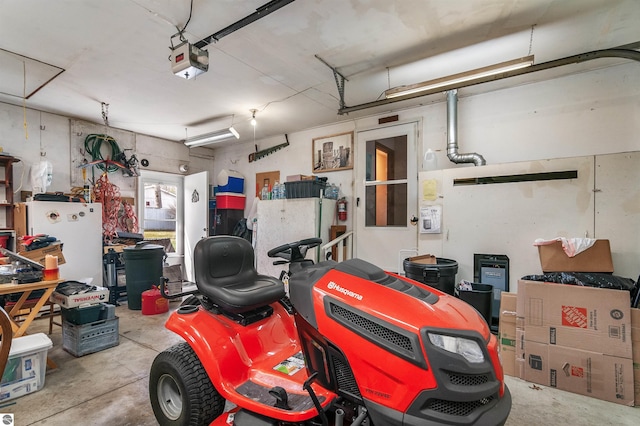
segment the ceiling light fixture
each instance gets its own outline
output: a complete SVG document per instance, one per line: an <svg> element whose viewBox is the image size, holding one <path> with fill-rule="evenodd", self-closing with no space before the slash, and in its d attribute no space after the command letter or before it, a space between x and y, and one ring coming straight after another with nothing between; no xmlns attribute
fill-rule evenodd
<svg viewBox="0 0 640 426"><path fill-rule="evenodd" d="M252 118L250 122L251 125L255 127L257 124L257 122L255 118L255 115L257 111L256 109L251 109L250 112L252 112Z"/></svg>
<svg viewBox="0 0 640 426"><path fill-rule="evenodd" d="M385 95L386 99L390 99L419 93L448 86L453 86L449 88L455 88L455 85L515 70L532 66L534 61L534 55L525 57L473 70L460 73L445 77L406 86L402 86L385 91Z"/></svg>
<svg viewBox="0 0 640 426"><path fill-rule="evenodd" d="M239 139L239 135L237 131L231 125L231 127L217 131L189 138L185 140L184 144L190 148L195 147L213 144L235 138L235 139Z"/></svg>

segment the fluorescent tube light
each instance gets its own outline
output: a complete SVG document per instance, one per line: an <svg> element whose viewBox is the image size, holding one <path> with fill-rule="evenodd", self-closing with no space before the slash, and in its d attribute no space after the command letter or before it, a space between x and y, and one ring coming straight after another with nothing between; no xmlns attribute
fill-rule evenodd
<svg viewBox="0 0 640 426"><path fill-rule="evenodd" d="M406 86L402 86L385 91L385 97L388 99L424 92L442 87L464 83L475 80L527 67L532 65L534 60L534 55L529 56L469 71L464 72L441 78Z"/></svg>
<svg viewBox="0 0 640 426"><path fill-rule="evenodd" d="M227 129L222 130L201 135L189 138L184 142L186 146L191 147L195 147L202 146L224 141L230 139L239 139L239 135L237 131L232 126Z"/></svg>

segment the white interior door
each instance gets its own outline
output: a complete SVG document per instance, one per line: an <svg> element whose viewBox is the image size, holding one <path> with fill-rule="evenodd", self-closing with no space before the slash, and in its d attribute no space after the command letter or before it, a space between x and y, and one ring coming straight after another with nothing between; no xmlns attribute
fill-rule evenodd
<svg viewBox="0 0 640 426"><path fill-rule="evenodd" d="M189 175L184 177L184 242L184 269L187 280L194 282L193 263L193 251L198 241L204 238L208 235L208 212L209 196L208 184L209 180L207 171Z"/></svg>
<svg viewBox="0 0 640 426"><path fill-rule="evenodd" d="M398 258L402 250L417 250L417 224L411 220L417 217L417 121L383 128L357 132L356 201L356 256L389 271L398 272Z"/></svg>

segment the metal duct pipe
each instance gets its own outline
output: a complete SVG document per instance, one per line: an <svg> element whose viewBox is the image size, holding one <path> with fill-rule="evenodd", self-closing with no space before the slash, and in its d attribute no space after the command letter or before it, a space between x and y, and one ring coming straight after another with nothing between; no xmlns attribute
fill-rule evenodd
<svg viewBox="0 0 640 426"><path fill-rule="evenodd" d="M481 166L486 164L486 161L482 155L476 153L458 154L457 131L457 90L453 90L447 91L447 157L454 163L469 163L473 162L476 166Z"/></svg>
<svg viewBox="0 0 640 426"><path fill-rule="evenodd" d="M640 42L638 42L616 48L594 51L572 56L535 65L517 70L506 72L496 75L479 78L463 83L452 84L446 87L442 87L419 93L412 94L400 97L380 100L352 106L341 106L337 113L341 115L361 110L434 94L440 93L444 91L466 87L517 76L587 61L604 58L622 58L640 62L640 52L635 50L629 50L637 48Z"/></svg>

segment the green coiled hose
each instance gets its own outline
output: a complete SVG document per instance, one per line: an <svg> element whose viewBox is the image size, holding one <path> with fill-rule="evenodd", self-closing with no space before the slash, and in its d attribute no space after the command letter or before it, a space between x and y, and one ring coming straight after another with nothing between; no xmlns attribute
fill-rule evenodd
<svg viewBox="0 0 640 426"><path fill-rule="evenodd" d="M104 161L105 159L102 155L101 149L103 143L109 144L111 154L108 159L119 162L122 155L122 152L114 138L110 136L102 134L89 134L85 139L84 144L86 152L91 155L92 161ZM96 165L99 169L108 173L112 173L120 169L118 166L106 163L97 163Z"/></svg>

